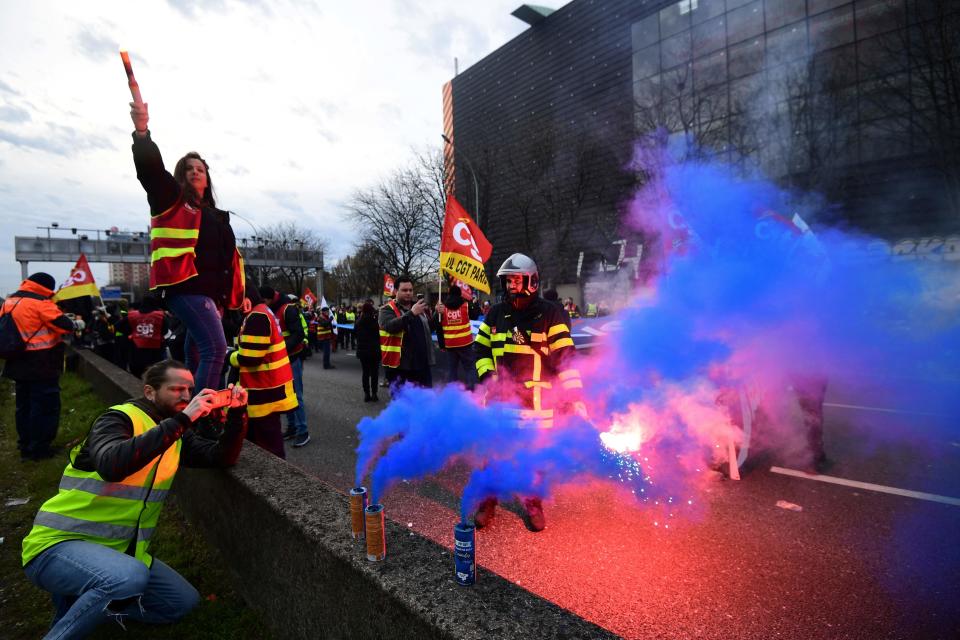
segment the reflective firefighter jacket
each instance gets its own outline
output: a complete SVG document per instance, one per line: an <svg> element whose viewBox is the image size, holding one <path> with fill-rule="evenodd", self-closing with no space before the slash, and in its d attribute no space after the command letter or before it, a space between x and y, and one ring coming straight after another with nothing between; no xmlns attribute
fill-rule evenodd
<svg viewBox="0 0 960 640"><path fill-rule="evenodd" d="M438 313L443 337L443 345L445 349L452 349L472 346L473 338L470 325L468 305L464 302L461 306L453 310L446 306L443 313Z"/></svg>
<svg viewBox="0 0 960 640"><path fill-rule="evenodd" d="M24 566L47 548L65 540L81 540L102 545L122 553L130 553L149 567L153 563L148 548L165 498L171 487L180 463L182 440L177 441L134 473L117 482L107 482L95 471L83 471L73 466L83 444L74 448L61 480L58 493L41 506L30 532L23 541L22 560ZM129 401L110 408L126 415L133 423L133 437L139 436L158 425L148 414Z"/></svg>
<svg viewBox="0 0 960 640"><path fill-rule="evenodd" d="M244 320L238 336L238 350L231 353L230 364L239 370L239 383L248 390L248 416L253 419L276 413L282 413L296 408L298 404L293 387L293 375L285 345L277 318L265 303L261 302L254 307Z"/></svg>
<svg viewBox="0 0 960 640"><path fill-rule="evenodd" d="M568 324L561 308L550 302L536 297L526 310L516 311L508 303L498 303L490 309L480 326L474 344L478 377L482 379L490 374L511 380L517 387L513 392L524 408L520 413L520 418L538 421L540 427L553 427L554 407L575 401L582 387L580 372L571 365L575 351Z"/></svg>
<svg viewBox="0 0 960 640"><path fill-rule="evenodd" d="M160 349L163 345L163 334L162 330L164 319L163 311L157 310L144 314L136 310L131 310L127 316L130 332L130 339L138 349Z"/></svg>

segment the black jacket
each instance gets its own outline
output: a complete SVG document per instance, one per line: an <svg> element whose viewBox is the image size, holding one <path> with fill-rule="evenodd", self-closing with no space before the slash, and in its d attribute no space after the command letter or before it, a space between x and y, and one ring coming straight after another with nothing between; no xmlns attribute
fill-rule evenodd
<svg viewBox="0 0 960 640"><path fill-rule="evenodd" d="M357 357L363 359L380 358L381 353L379 335L379 327L377 319L376 312L367 314L360 314L357 319L355 325L355 332L357 344L356 353Z"/></svg>
<svg viewBox="0 0 960 640"><path fill-rule="evenodd" d="M139 436L133 437L133 425L128 415L116 410L108 410L94 422L86 439L73 458L73 466L82 471L95 471L107 482L117 482L138 471L182 437L181 465L193 467L225 467L234 464L241 450L246 430L246 409L242 407L228 411L222 435L217 440L199 435L198 431L213 434L219 430L214 418L209 416L194 423L182 412L170 418L161 420L153 403L143 398L130 401L156 421L158 425Z"/></svg>
<svg viewBox="0 0 960 640"><path fill-rule="evenodd" d="M206 295L225 308L232 285L233 259L236 246L236 240L229 221L229 213L208 205L201 208L201 223L196 248L195 265L198 275L178 284L164 287L167 293ZM146 192L152 216L159 215L178 202L182 194L182 189L171 174L165 169L160 152L149 133L141 139L134 132L132 149L138 179Z"/></svg>

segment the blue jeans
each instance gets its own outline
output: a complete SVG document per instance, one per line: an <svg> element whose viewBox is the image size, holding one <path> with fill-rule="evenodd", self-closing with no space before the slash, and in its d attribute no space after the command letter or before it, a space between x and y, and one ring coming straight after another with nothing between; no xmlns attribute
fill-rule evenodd
<svg viewBox="0 0 960 640"><path fill-rule="evenodd" d="M288 430L293 430L297 436L308 433L305 407L303 399L303 361L299 354L290 359L290 363L293 375L293 385L299 407L286 413L287 419L287 426Z"/></svg>
<svg viewBox="0 0 960 640"><path fill-rule="evenodd" d="M172 623L182 618L199 603L199 595L195 588L174 570L155 557L151 569L135 558L98 544L84 541L74 540L59 543L49 548L31 561L24 569L28 579L38 587L51 593L56 611L52 626L45 639L84 638L110 617L122 622L125 617L152 624Z"/></svg>
<svg viewBox="0 0 960 640"><path fill-rule="evenodd" d="M182 294L166 297L167 308L182 321L186 329L185 347L186 365L193 372L195 385L194 395L205 388L221 389L223 385L221 373L223 369L227 348L220 314L213 300L206 296L194 294Z"/></svg>
<svg viewBox="0 0 960 640"><path fill-rule="evenodd" d="M26 456L43 455L47 452L58 431L61 403L59 381L55 378L50 380L36 381L15 381L15 421L18 438L18 445L21 455Z"/></svg>

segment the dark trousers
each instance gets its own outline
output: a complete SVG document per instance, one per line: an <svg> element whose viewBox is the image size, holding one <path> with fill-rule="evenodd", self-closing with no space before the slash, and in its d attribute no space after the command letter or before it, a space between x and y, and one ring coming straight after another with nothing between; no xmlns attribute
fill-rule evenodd
<svg viewBox="0 0 960 640"><path fill-rule="evenodd" d="M409 370L385 367L385 377L393 392L400 386L404 384L410 384L426 388L432 388L432 375L429 367L419 370Z"/></svg>
<svg viewBox="0 0 960 640"><path fill-rule="evenodd" d="M323 367L328 370L331 366L330 358L331 350L331 344L334 340L321 340L320 343L320 348L322 352L323 356Z"/></svg>
<svg viewBox="0 0 960 640"><path fill-rule="evenodd" d="M28 457L46 454L58 431L61 403L59 382L58 378L39 381L15 381L15 420L18 437L18 447L22 456Z"/></svg>
<svg viewBox="0 0 960 640"><path fill-rule="evenodd" d="M378 386L380 357L376 355L360 357L362 372L362 384L363 390L366 395L376 395Z"/></svg>
<svg viewBox="0 0 960 640"><path fill-rule="evenodd" d="M273 413L266 416L254 418L248 417L248 428L246 438L255 444L285 460L285 454L281 424L281 413Z"/></svg>
<svg viewBox="0 0 960 640"><path fill-rule="evenodd" d="M145 370L153 364L162 360L164 356L164 348L154 349L145 349L137 348L134 344L130 357L130 372L135 376L140 378Z"/></svg>
<svg viewBox="0 0 960 640"><path fill-rule="evenodd" d="M459 381L463 383L468 389L472 390L476 383L476 368L474 352L472 346L449 349L446 350L448 364L448 383ZM462 367L463 373L462 378L458 376L458 369Z"/></svg>

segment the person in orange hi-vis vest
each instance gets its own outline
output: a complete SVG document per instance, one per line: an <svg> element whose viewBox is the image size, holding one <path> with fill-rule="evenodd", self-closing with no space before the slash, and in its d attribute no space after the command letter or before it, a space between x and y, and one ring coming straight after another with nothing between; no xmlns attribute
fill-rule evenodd
<svg viewBox="0 0 960 640"><path fill-rule="evenodd" d="M158 146L152 141L148 127L148 105L134 102L131 106L131 117L135 126L132 149L138 179L146 192L151 212L150 248L151 253L150 290L163 295L167 309L177 316L186 328L185 354L186 364L195 375L195 393L204 388L220 388L227 347L221 321L223 309L240 309L244 299L244 269L227 211L217 209L207 163L197 152L190 152L178 161L172 175L166 170Z"/></svg>
<svg viewBox="0 0 960 640"><path fill-rule="evenodd" d="M54 295L55 281L51 275L42 272L33 274L20 285L19 289L4 301L0 315L9 315L24 344L24 350L4 360L2 376L15 381L15 421L21 460L36 460L53 456L56 451L51 445L58 431L60 410L59 378L63 370L65 348L63 336L74 332L74 324L50 299Z"/></svg>
<svg viewBox="0 0 960 640"><path fill-rule="evenodd" d="M431 333L433 323L429 305L424 298L414 300L414 289L412 279L407 276L400 276L395 281L396 299L389 301L379 309L378 322L380 329L381 361L385 370L385 378L393 390L406 383L428 388L432 387L432 376L430 367L435 364L435 358Z"/></svg>
<svg viewBox="0 0 960 640"><path fill-rule="evenodd" d="M239 382L248 392L247 412L249 420L247 438L262 448L280 457L285 458L283 438L281 427L281 415L297 407L297 399L293 386L293 376L279 322L260 295L256 285L248 283L246 287L246 296L249 301L250 311L245 317L238 336L238 349L229 354L229 364L239 370Z"/></svg>
<svg viewBox="0 0 960 640"><path fill-rule="evenodd" d="M473 348L473 336L470 322L471 318L468 303L463 299L461 287L452 284L450 290L442 303L438 305L435 320L440 327L438 334L438 342L446 354L448 367L447 382L462 382L469 390L473 390L476 380L476 369ZM463 372L462 378L457 374L460 368Z"/></svg>

